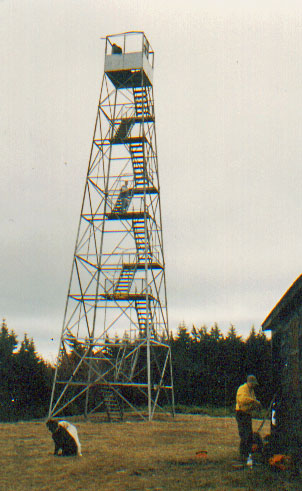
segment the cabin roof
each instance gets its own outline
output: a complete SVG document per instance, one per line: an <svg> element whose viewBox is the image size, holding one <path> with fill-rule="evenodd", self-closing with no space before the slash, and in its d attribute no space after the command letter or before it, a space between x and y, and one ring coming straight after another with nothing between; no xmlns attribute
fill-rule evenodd
<svg viewBox="0 0 302 491"><path fill-rule="evenodd" d="M267 317L262 324L262 330L275 330L285 324L286 324L287 320L291 318L294 312L297 312L302 306L302 273L290 287L285 293Z"/></svg>

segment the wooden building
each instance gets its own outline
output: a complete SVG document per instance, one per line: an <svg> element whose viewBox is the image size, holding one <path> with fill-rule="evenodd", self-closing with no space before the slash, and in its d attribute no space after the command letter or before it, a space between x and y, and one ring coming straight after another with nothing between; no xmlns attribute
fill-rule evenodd
<svg viewBox="0 0 302 491"><path fill-rule="evenodd" d="M262 330L271 331L272 339L272 367L275 398L275 403L273 408L271 432L274 442L275 450L279 453L288 453L296 456L300 461L302 452L302 353L302 275L300 275L283 296L262 324Z"/></svg>

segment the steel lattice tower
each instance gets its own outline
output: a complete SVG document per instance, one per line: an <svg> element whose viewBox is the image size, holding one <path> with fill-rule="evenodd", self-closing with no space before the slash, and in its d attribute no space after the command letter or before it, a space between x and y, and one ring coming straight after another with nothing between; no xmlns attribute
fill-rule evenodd
<svg viewBox="0 0 302 491"><path fill-rule="evenodd" d="M174 411L173 383L169 336L158 166L154 109L153 82L154 53L143 32L130 32L106 37L105 52L105 66L78 230L51 400L49 416L81 410L87 415L104 406L111 419L118 418L124 408L130 408L144 418L143 406L148 406L148 419L152 420L155 410L167 405Z"/></svg>

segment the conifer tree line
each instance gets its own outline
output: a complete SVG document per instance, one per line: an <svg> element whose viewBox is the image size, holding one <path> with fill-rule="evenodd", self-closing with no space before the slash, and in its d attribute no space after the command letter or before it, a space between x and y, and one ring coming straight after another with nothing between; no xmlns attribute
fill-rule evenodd
<svg viewBox="0 0 302 491"><path fill-rule="evenodd" d="M0 421L15 421L21 419L29 419L43 417L47 414L51 387L53 370L51 366L38 356L35 349L34 341L25 334L19 348L16 334L8 329L5 320L3 320L0 331Z"/></svg>
<svg viewBox="0 0 302 491"><path fill-rule="evenodd" d="M198 330L194 325L190 333L185 326L179 326L177 336L171 340L172 360L174 378L175 400L177 404L194 405L208 405L218 407L226 406L230 407L235 405L235 399L238 386L245 382L248 374L255 374L259 382L257 390L257 396L261 401L263 406L269 406L275 390L272 385L272 371L271 344L263 332L256 332L255 327L251 328L248 338L244 340L237 333L235 327L231 325L226 336L224 336L216 323L209 331L205 325Z"/></svg>
<svg viewBox="0 0 302 491"><path fill-rule="evenodd" d="M194 325L190 332L183 323L170 339L172 358L175 401L176 405L195 406L234 407L236 391L239 385L245 381L247 375L251 373L256 375L260 384L257 394L264 406L268 406L273 394L271 371L271 349L270 342L262 332L257 333L253 326L248 337L245 341L237 333L235 328L231 325L227 334L223 335L217 324L209 329L205 326L197 329ZM54 372L54 367L37 354L34 343L26 334L19 347L16 334L8 328L3 320L0 331L0 421L13 421L47 417ZM59 370L70 373L78 358L76 354L81 348L75 340L70 353L60 360ZM71 412L76 413L82 409L80 401L72 405ZM115 357L115 348L111 347L108 339L108 353ZM118 338L113 342L116 347Z"/></svg>

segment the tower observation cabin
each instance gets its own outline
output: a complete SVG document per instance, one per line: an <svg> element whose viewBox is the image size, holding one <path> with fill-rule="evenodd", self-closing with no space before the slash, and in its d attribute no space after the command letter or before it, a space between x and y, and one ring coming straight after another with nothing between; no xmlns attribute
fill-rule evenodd
<svg viewBox="0 0 302 491"><path fill-rule="evenodd" d="M174 404L171 353L169 341L168 314L158 164L153 88L154 52L144 32L127 32L122 34L106 36L105 40L104 71L86 179L57 361L49 412L49 416L83 413L87 416L95 411L105 411L111 421L122 419L127 412L151 420L155 412L168 410L174 413Z"/></svg>
<svg viewBox="0 0 302 491"><path fill-rule="evenodd" d="M105 62L105 72L116 87L132 87L147 86L152 86L153 82L154 53L147 39L143 33L133 33L130 38L128 33L120 37L106 37Z"/></svg>

